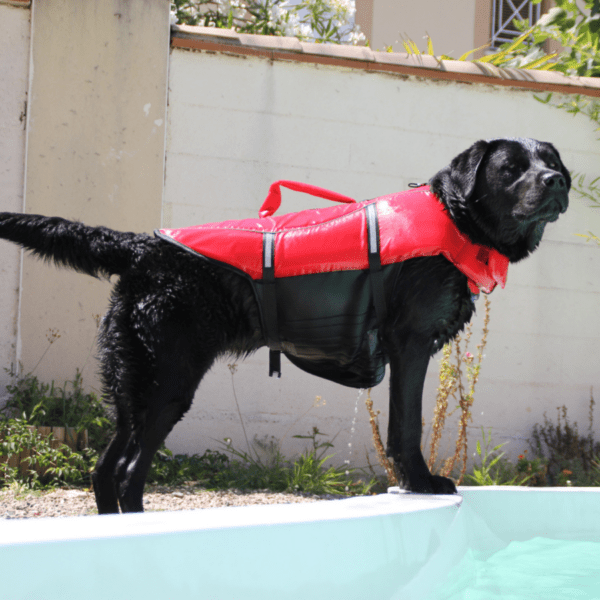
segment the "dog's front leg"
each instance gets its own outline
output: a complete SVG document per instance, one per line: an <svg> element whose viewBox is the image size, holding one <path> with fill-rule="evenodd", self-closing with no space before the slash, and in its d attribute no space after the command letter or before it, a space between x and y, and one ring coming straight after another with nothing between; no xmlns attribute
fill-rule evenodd
<svg viewBox="0 0 600 600"><path fill-rule="evenodd" d="M390 361L390 400L387 453L393 460L395 469L400 485L411 491L421 493L449 494L456 493L456 487L449 478L431 475L420 449L422 428L422 400L423 388L429 360L428 348L419 342L407 343L404 339L402 344L395 344L393 349L388 354Z"/></svg>

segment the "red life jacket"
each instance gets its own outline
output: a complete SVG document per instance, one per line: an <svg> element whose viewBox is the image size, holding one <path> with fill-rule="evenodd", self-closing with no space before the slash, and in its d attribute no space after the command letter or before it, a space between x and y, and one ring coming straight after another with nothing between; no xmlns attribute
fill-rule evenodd
<svg viewBox="0 0 600 600"><path fill-rule="evenodd" d="M497 284L505 285L509 259L492 248L472 243L456 226L438 199L426 186L357 203L352 199L318 187L290 181L274 182L259 214L261 218L218 222L178 229L160 229L156 235L212 261L234 269L249 278L261 307L263 333L272 352L283 351L290 360L305 370L352 387L370 387L382 380L386 360L379 346L377 330L385 317L386 303L403 261L417 257L442 255L466 275L471 293L491 292ZM342 203L328 208L309 210L273 217L281 202L280 185ZM272 363L271 373L281 369Z"/></svg>

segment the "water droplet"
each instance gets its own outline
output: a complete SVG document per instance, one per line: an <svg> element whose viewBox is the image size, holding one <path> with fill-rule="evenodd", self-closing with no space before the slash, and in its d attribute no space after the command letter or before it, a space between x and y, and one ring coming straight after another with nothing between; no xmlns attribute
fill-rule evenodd
<svg viewBox="0 0 600 600"><path fill-rule="evenodd" d="M358 417L358 407L359 401L365 390L360 388L357 395L354 410L354 416L351 422L350 435L350 441L348 444L348 458L343 462L350 468L350 459L352 455L352 439L356 431L356 425ZM349 471L346 471L346 476L349 476ZM346 487L346 491L348 491L348 487Z"/></svg>

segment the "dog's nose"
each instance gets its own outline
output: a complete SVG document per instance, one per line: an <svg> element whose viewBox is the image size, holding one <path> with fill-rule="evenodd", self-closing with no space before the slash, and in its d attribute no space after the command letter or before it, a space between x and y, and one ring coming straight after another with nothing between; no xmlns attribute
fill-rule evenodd
<svg viewBox="0 0 600 600"><path fill-rule="evenodd" d="M557 190L566 188L566 181L563 175L556 173L548 173L542 177L542 181L545 186L551 189Z"/></svg>

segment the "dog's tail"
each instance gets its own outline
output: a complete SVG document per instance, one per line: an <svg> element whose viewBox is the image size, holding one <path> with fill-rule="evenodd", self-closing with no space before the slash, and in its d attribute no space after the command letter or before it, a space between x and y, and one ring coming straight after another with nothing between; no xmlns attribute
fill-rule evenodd
<svg viewBox="0 0 600 600"><path fill-rule="evenodd" d="M0 238L17 243L38 257L95 277L122 274L131 265L133 257L140 251L143 244L148 238L144 235L116 231L103 227L90 227L78 222L69 221L61 218L3 212L0 216Z"/></svg>

